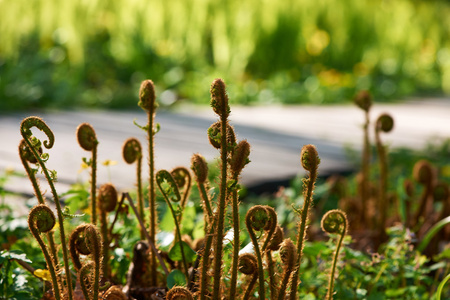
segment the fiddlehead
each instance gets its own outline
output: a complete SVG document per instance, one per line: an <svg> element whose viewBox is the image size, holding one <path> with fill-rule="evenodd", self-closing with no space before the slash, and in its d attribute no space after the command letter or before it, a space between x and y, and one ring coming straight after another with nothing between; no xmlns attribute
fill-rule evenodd
<svg viewBox="0 0 450 300"><path fill-rule="evenodd" d="M91 223L95 225L97 221L96 204L96 185L97 163L97 148L98 142L95 131L91 125L87 123L81 123L77 128L76 133L78 142L81 148L87 151L92 152L92 157L89 163L91 170Z"/></svg>
<svg viewBox="0 0 450 300"><path fill-rule="evenodd" d="M179 286L174 286L176 287L173 287L167 292L166 297L167 300L194 300L194 298L192 294L187 288Z"/></svg>
<svg viewBox="0 0 450 300"><path fill-rule="evenodd" d="M379 225L380 231L380 237L383 238L385 234L384 229L386 221L387 215L387 193L388 173L387 156L385 147L381 144L380 133L383 132L390 132L393 128L394 124L394 120L390 115L386 114L381 114L378 118L376 122L375 131L375 136L377 149L379 160L380 175L379 190L379 211L381 216Z"/></svg>
<svg viewBox="0 0 450 300"><path fill-rule="evenodd" d="M299 270L301 262L306 230L308 218L309 209L312 204L312 197L317 177L317 172L320 161L316 147L313 145L307 145L302 148L300 157L302 166L309 174L309 178L303 179L303 194L304 202L300 217L299 228L297 239L297 260L295 268L293 272L291 283L291 289L290 300L296 300L296 296L299 277Z"/></svg>
<svg viewBox="0 0 450 300"><path fill-rule="evenodd" d="M230 112L230 108L228 102L228 97L225 88L225 84L222 79L215 79L212 84L210 89L211 97L210 103L214 111L220 117L220 134L215 135L214 141L219 142L220 140L220 157L221 163L220 188L218 202L216 232L214 247L214 270L213 299L221 299L222 259L225 215L226 209L227 187L227 174L228 166L227 159L229 155L229 146L227 141L233 138L234 134L229 133L228 116ZM214 147L219 146L213 144ZM234 149L234 142L232 146Z"/></svg>
<svg viewBox="0 0 450 300"><path fill-rule="evenodd" d="M361 164L362 168L361 189L361 215L360 217L361 221L366 220L367 200L369 196L370 156L369 128L370 124L369 112L372 105L372 97L368 91L360 91L354 99L355 104L364 111L365 115L365 122L363 126L364 137L363 138L363 143L362 160Z"/></svg>
<svg viewBox="0 0 450 300"><path fill-rule="evenodd" d="M208 173L208 167L204 157L199 154L194 154L191 159L191 169L193 170L199 191L202 199L205 217L205 230L207 230L209 224L212 217L212 211L211 207L210 200L207 193L206 188Z"/></svg>
<svg viewBox="0 0 450 300"><path fill-rule="evenodd" d="M56 224L56 220L55 216L49 207L44 204L39 204L32 209L29 214L28 219L28 223L30 231L38 242L41 249L44 255L47 265L47 267L50 273L55 297L57 300L61 299L61 288L58 281L56 269L56 266L49 253L45 244L40 235L40 233L47 233L51 231Z"/></svg>
<svg viewBox="0 0 450 300"><path fill-rule="evenodd" d="M86 243L85 234L85 230L88 224L82 224L77 227L72 233L69 238L69 250L72 260L74 267L77 272L82 266L80 258L80 254L85 255L89 255L90 251Z"/></svg>
<svg viewBox="0 0 450 300"><path fill-rule="evenodd" d="M108 231L107 216L108 212L114 211L117 204L117 200L118 196L115 187L111 184L104 184L99 188L98 193L98 201L97 205L100 212L101 234L103 242L103 264L102 266L103 276L109 277L109 247L110 239L108 235Z"/></svg>
<svg viewBox="0 0 450 300"><path fill-rule="evenodd" d="M55 140L53 132L51 130L44 121L40 118L32 116L24 119L20 126L20 130L21 134L24 139L26 144L33 154L42 170L51 189L52 194L57 211L60 235L62 242L62 248L68 295L69 300L73 300L73 292L71 276L69 267L67 247L65 241L64 220L58 194L55 189L54 182L56 179L56 172L51 172L46 168L44 160L48 159L48 154L39 154L37 150L40 145L40 141L32 136L31 128L35 127L44 132L47 136L48 140L43 142L44 147L48 149L52 148Z"/></svg>
<svg viewBox="0 0 450 300"><path fill-rule="evenodd" d="M178 188L182 194L182 198L180 202L180 213L178 217L179 224L180 222L181 224L182 216L182 212L183 212L187 202L192 184L192 180L191 175L188 169L184 167L177 167L177 168L172 169L171 174L176 183L178 187Z"/></svg>
<svg viewBox="0 0 450 300"><path fill-rule="evenodd" d="M44 141L43 144L45 148L50 149L53 147L55 139L52 131L48 126L41 118L33 116L24 119L21 124L20 128L21 134L25 140L29 140L32 136L31 128L34 127L38 128L41 131L45 133L48 139L48 140ZM30 145L27 146L31 147Z"/></svg>
<svg viewBox="0 0 450 300"><path fill-rule="evenodd" d="M155 176L154 155L154 135L156 131L154 129L154 119L157 106L154 84L151 80L144 80L141 84L139 92L139 100L138 104L147 114L148 122L145 128L147 132L148 140L148 149L149 179L149 185L148 189L149 197L149 209L150 213L149 234L151 238L151 242L155 244L157 220L156 203ZM151 255L150 264L151 284L156 287L157 284L157 264L155 255Z"/></svg>
<svg viewBox="0 0 450 300"><path fill-rule="evenodd" d="M107 300L128 300L128 298L119 286L115 285L108 288L108 289L104 294L102 297L102 299Z"/></svg>
<svg viewBox="0 0 450 300"><path fill-rule="evenodd" d="M39 186L39 182L35 175L36 174L36 170L30 167L29 163L33 164L37 164L38 162L34 156L32 152L28 147L24 139L20 141L19 148L19 155L23 165L29 178L32 183L36 197L38 200L39 204L45 204L44 198ZM49 243L51 254L54 261L55 266L58 266L56 246L55 245L53 231L49 231L47 234L47 238ZM41 146L37 152L41 155L43 151Z"/></svg>
<svg viewBox="0 0 450 300"><path fill-rule="evenodd" d="M339 210L331 210L326 213L321 220L321 224L322 230L330 234L336 234L340 236L337 245L335 253L333 260L330 275L330 279L327 294L327 299L332 299L334 292L334 284L336 267L339 253L343 240L348 229L348 223L347 218L345 213Z"/></svg>
<svg viewBox="0 0 450 300"><path fill-rule="evenodd" d="M123 146L122 151L123 157L126 163L131 164L136 162L137 191L138 203L138 208L140 216L143 220L144 216L144 202L142 190L141 170L142 168L142 157L143 157L141 144L138 140L134 138L129 138L131 139L126 140ZM147 229L141 227L141 239L143 240L145 239L145 235L143 231Z"/></svg>
<svg viewBox="0 0 450 300"><path fill-rule="evenodd" d="M252 276L245 293L243 299L244 300L249 299L252 291L253 291L254 286L258 278L258 266L257 259L254 254L248 253L244 253L239 256L238 261L238 268L240 272L246 275L251 276Z"/></svg>
<svg viewBox="0 0 450 300"><path fill-rule="evenodd" d="M420 197L419 201L419 205L414 215L412 227L416 227L421 222L423 222L422 218L426 215L428 211L429 201L432 195L433 191L433 187L435 180L435 171L432 165L428 161L424 160L420 160L413 166L413 176L414 180L418 182L424 186L424 189Z"/></svg>
<svg viewBox="0 0 450 300"><path fill-rule="evenodd" d="M282 281L279 289L278 298L280 300L284 300L285 298L286 290L289 280L291 274L296 266L297 256L297 250L293 243L290 239L285 239L280 247L280 255L282 262L283 266L283 270ZM291 295L293 292L291 289Z"/></svg>
<svg viewBox="0 0 450 300"><path fill-rule="evenodd" d="M69 240L72 258L74 265L78 272L79 279L85 299L90 299L97 300L99 293L99 287L102 259L102 242L100 234L94 225L90 224L82 224L77 227L72 234ZM81 266L78 253L85 255L91 255L92 261L85 264L86 265Z"/></svg>
<svg viewBox="0 0 450 300"><path fill-rule="evenodd" d="M266 208L260 205L253 206L247 213L245 220L246 226L253 244L256 258L257 258L258 266L259 288L259 295L260 299L265 299L264 276L261 251L258 242L255 231L261 231L266 229L270 223L270 216Z"/></svg>
<svg viewBox="0 0 450 300"><path fill-rule="evenodd" d="M230 294L230 298L231 300L235 298L236 291L237 277L238 261L240 245L240 232L239 225L240 227L239 214L238 181L240 174L245 166L249 163L250 145L246 140L242 140L235 147L230 159L230 166L233 185L229 186L232 199L232 212L233 234L234 234L233 241L233 255L231 271Z"/></svg>
<svg viewBox="0 0 450 300"><path fill-rule="evenodd" d="M221 137L223 136L221 132L221 121L217 121L209 127L207 132L209 141L212 146L217 149L221 149L222 147L222 139ZM228 124L227 125L226 142L226 146L229 151L232 151L236 145L236 139L234 130L232 126Z"/></svg>
<svg viewBox="0 0 450 300"><path fill-rule="evenodd" d="M156 181L157 185L161 192L172 214L176 228L176 233L177 239L179 244L182 257L183 264L185 271L186 281L189 281L189 276L187 263L184 251L184 248L181 235L181 232L176 212L174 210L171 202L181 202L181 196L176 182L172 176L167 170L161 170L156 173Z"/></svg>

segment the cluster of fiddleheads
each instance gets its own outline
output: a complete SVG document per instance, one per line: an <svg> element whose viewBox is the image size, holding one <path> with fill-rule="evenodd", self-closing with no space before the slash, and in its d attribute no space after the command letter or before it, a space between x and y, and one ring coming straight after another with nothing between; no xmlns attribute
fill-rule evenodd
<svg viewBox="0 0 450 300"><path fill-rule="evenodd" d="M245 286L244 299L251 299L256 289L259 299L284 299L287 292L292 300L296 297L302 253L317 172L320 160L315 147L311 145L303 146L300 162L309 175L304 181L304 207L297 211L299 215L297 246L288 238L284 240L284 231L278 224L276 211L271 206L257 205L249 209L244 219L253 247L253 253L240 253L239 180L244 168L250 161L250 144L245 140L238 141L233 128L229 123L230 109L224 81L216 78L211 86L211 107L220 119L208 129L208 137L212 146L220 151L220 175L218 179L219 191L216 198L209 192L208 167L204 157L195 153L190 160L194 178L186 167L176 167L171 171L161 170L155 172L153 151L154 145L156 100L155 91L152 81L147 80L142 83L139 94L139 106L148 113L148 125L141 127L148 132L149 152L149 201L150 219L148 229L144 224L144 197L142 191L141 175L143 154L140 142L134 138L126 140L122 149L123 158L127 164L136 163L138 210L128 193L123 194L121 202L128 201L141 225L141 239L147 238L148 243L144 243L146 250L141 254L149 264L150 281L145 283L156 288L161 268L168 277L168 268L182 268L186 281L186 287L175 286L167 292L166 299L223 298L236 299ZM117 286L113 286L101 295L101 279L111 279L109 267L111 232L117 216L112 225L108 225L107 214L121 207L117 204L118 196L113 184L105 184L96 190L96 160L98 140L92 126L84 122L77 128L77 139L84 150L92 152L92 159L84 161L92 167L91 190L91 223L78 226L70 235L68 247L85 299L125 299L134 292L127 289L126 296ZM56 178L45 167L45 161L48 157L42 150L40 141L32 137L30 128L34 126L45 132L50 139L42 144L49 149L55 140L50 129L39 118L31 118L20 127L24 139L19 148L23 163L32 181L36 182L35 193L41 204L30 213L30 229L42 248L49 269L53 269L52 280L55 297L61 299L72 296L72 283L68 266L64 232L61 233L65 272L65 282L59 269L56 250L48 251L40 233L50 232L54 225L48 225L42 216L49 215L54 224L57 220L45 204L30 164L39 164L51 186L55 201L59 200L52 184ZM157 231L156 196L156 185L161 193L172 215L175 226L175 236L174 247L178 247L182 257L180 265L170 261L167 254L159 250L155 239ZM183 211L188 201L193 179L196 182L203 207L205 236L199 246L184 240L181 234ZM233 232L231 262L224 277L223 251L225 237L228 229ZM196 249L198 254L196 262L187 261L185 250ZM60 214L61 209L57 203L59 227L63 232L63 218ZM336 261L346 228L341 233L335 257ZM275 251L279 251L280 264L276 262ZM276 276L282 264L282 277ZM250 277L246 282L241 281L244 276ZM332 279L328 290L333 290ZM335 260L332 269L332 275L336 267ZM158 271L157 258L161 266ZM268 296L267 283L271 292ZM129 274L136 274L136 269Z"/></svg>

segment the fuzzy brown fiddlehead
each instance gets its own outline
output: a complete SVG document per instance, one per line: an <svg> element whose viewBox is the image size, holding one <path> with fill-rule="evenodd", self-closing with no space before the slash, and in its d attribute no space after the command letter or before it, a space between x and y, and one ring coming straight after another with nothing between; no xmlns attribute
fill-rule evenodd
<svg viewBox="0 0 450 300"><path fill-rule="evenodd" d="M293 272L291 283L291 289L290 300L297 300L296 296L299 277L299 270L301 262L306 231L309 211L309 209L312 204L312 197L317 177L317 172L320 161L316 147L313 145L307 145L302 147L301 156L301 165L309 174L309 178L303 179L303 194L304 202L303 207L301 210L299 226L299 230L297 238L297 260L295 268Z"/></svg>
<svg viewBox="0 0 450 300"><path fill-rule="evenodd" d="M89 255L90 251L86 243L85 234L85 230L88 224L82 224L77 227L72 233L69 238L69 250L72 260L74 267L77 272L82 266L80 258L80 254L85 255Z"/></svg>
<svg viewBox="0 0 450 300"><path fill-rule="evenodd" d="M191 159L191 169L193 170L199 191L203 204L205 219L205 232L207 232L208 225L213 215L212 212L210 200L206 191L208 172L208 167L206 162L203 156L199 154L194 154Z"/></svg>
<svg viewBox="0 0 450 300"><path fill-rule="evenodd" d="M228 116L230 112L230 108L228 102L228 96L225 90L225 84L222 79L215 79L212 84L210 90L211 96L211 100L210 104L214 111L219 117L220 127L220 134L216 134L214 140L219 143L212 146L216 147L220 144L221 175L220 176L220 189L218 199L217 218L216 216L217 224L214 248L213 299L221 299L222 258L223 243L226 206L227 188L227 161L229 154L229 144L227 141L233 137L233 135L229 133L228 126ZM232 146L234 147L234 142Z"/></svg>
<svg viewBox="0 0 450 300"><path fill-rule="evenodd" d="M105 300L128 300L128 298L119 286L115 285L113 286L112 286L103 294L102 299Z"/></svg>
<svg viewBox="0 0 450 300"><path fill-rule="evenodd" d="M158 106L156 100L155 90L153 82L150 80L144 80L141 84L139 92L139 100L138 105L147 113L148 119L148 123L144 128L146 129L148 138L148 153L149 175L149 185L148 189L149 197L149 208L150 214L149 233L153 244L155 244L157 222L156 201L155 175L154 154L154 136L156 132L154 128L154 119L156 110ZM150 266L152 276L151 281L152 286L157 286L157 264L155 255L151 255Z"/></svg>
<svg viewBox="0 0 450 300"><path fill-rule="evenodd" d="M257 259L254 254L248 253L244 253L239 256L238 263L238 268L240 272L246 275L251 276L252 276L245 293L243 298L242 299L244 300L249 299L258 278L258 266Z"/></svg>
<svg viewBox="0 0 450 300"><path fill-rule="evenodd" d="M109 247L110 239L108 235L107 213L114 211L117 204L117 200L118 196L115 187L111 184L104 184L99 188L98 193L98 198L97 205L100 212L101 234L103 242L103 263L102 268L103 276L109 278Z"/></svg>
<svg viewBox="0 0 450 300"><path fill-rule="evenodd" d="M94 225L90 224L82 224L77 227L71 235L69 241L73 263L78 273L80 283L85 299L90 299L97 300L99 296L99 288L102 259L102 242L100 234ZM91 261L82 266L78 254L91 255Z"/></svg>
<svg viewBox="0 0 450 300"><path fill-rule="evenodd" d="M49 207L44 204L39 204L32 209L29 214L28 219L29 228L31 232L35 238L38 242L42 252L43 252L47 265L49 271L51 276L53 289L55 297L57 300L61 299L61 293L62 291L58 280L56 266L54 259L52 259L49 253L45 244L40 235L40 233L47 233L51 231L56 224L56 220L55 216Z"/></svg>
<svg viewBox="0 0 450 300"><path fill-rule="evenodd" d="M425 160L420 160L413 166L413 176L414 180L418 182L424 186L424 189L420 197L419 201L419 205L416 209L412 222L413 222L412 227L415 227L423 221L423 219L429 211L430 201L431 196L432 198L433 189L435 182L435 171L431 163Z"/></svg>
<svg viewBox="0 0 450 300"><path fill-rule="evenodd" d="M200 299L202 300L206 299L207 295L208 272L210 260L210 255L213 237L214 228L213 223L213 214L211 206L211 202L207 192L208 167L204 157L199 154L194 154L191 159L191 169L193 170L198 189L202 200L204 213L205 231L205 237L203 243L202 251L200 251L201 259L201 270L199 278L199 291Z"/></svg>
<svg viewBox="0 0 450 300"><path fill-rule="evenodd" d="M295 267L297 260L297 250L290 238L284 240L280 247L280 255L282 262L283 266L283 270L282 281L279 289L278 298L280 300L285 300L286 289L289 282L289 278Z"/></svg>
<svg viewBox="0 0 450 300"><path fill-rule="evenodd" d="M251 208L247 213L245 219L246 226L253 244L256 258L257 258L258 267L259 287L259 295L260 299L265 299L264 276L261 251L259 245L255 231L262 231L266 229L270 226L271 221L270 220L271 216L265 206L257 205Z"/></svg>
<svg viewBox="0 0 450 300"><path fill-rule="evenodd" d="M394 120L390 115L386 114L381 114L378 118L376 122L375 130L375 134L376 144L378 154L379 162L380 173L379 190L379 204L378 208L380 213L380 222L378 227L380 228L380 235L381 239L384 239L385 233L384 229L387 217L388 204L387 201L387 194L388 172L387 156L385 147L382 144L380 137L381 132L389 133L393 128L394 124Z"/></svg>
<svg viewBox="0 0 450 300"><path fill-rule="evenodd" d="M171 174L177 185L179 190L180 190L180 194L182 194L182 198L180 202L180 206L181 210L179 215L178 218L178 222L181 223L182 217L182 213L186 205L189 195L192 184L192 180L191 175L188 169L184 167L177 167L177 168L172 169Z"/></svg>
<svg viewBox="0 0 450 300"><path fill-rule="evenodd" d="M361 164L362 168L361 189L361 221L366 220L367 200L370 196L369 194L369 190L370 152L369 131L370 121L369 114L372 103L372 97L368 91L360 91L354 99L355 104L363 110L365 114L365 122L363 126L364 137L363 138L363 143L362 160Z"/></svg>
<svg viewBox="0 0 450 300"><path fill-rule="evenodd" d="M142 169L142 157L143 157L141 144L137 139L133 138L128 138L130 139L126 140L122 148L123 157L126 163L131 164L136 162L137 191L138 205L139 214L142 219L144 218L144 201L142 189L141 171ZM143 231L147 229L141 227L141 240L145 240L145 235Z"/></svg>
<svg viewBox="0 0 450 300"><path fill-rule="evenodd" d="M98 142L95 131L92 126L88 123L81 123L77 128L76 133L78 142L81 148L82 148L86 151L92 152L92 157L88 164L91 168L91 223L95 225L97 221L96 204L96 185L97 163L97 150Z"/></svg>
<svg viewBox="0 0 450 300"><path fill-rule="evenodd" d="M348 223L347 218L345 213L340 210L331 210L326 213L323 217L321 221L321 229L329 234L335 234L339 235L339 239L337 244L336 249L332 263L332 269L331 267L330 277L327 294L327 299L332 299L334 292L334 284L336 268L339 252L342 245L343 240L348 229Z"/></svg>
<svg viewBox="0 0 450 300"><path fill-rule="evenodd" d="M180 227L178 220L177 214L174 209L171 202L181 202L181 196L179 191L178 186L172 175L167 170L161 170L156 173L156 183L162 194L172 214L176 228L176 239L180 246L180 250L186 278L187 282L189 279L189 275L187 261L185 256Z"/></svg>
<svg viewBox="0 0 450 300"><path fill-rule="evenodd" d="M238 261L240 245L240 231L239 227L240 223L239 218L239 202L238 191L239 187L238 183L239 177L244 167L250 162L249 158L250 152L250 144L245 140L241 140L233 150L230 160L230 168L233 185L229 186L232 200L232 210L233 232L233 257L231 269L230 294L229 299L234 299L236 292L237 277Z"/></svg>
<svg viewBox="0 0 450 300"><path fill-rule="evenodd" d="M46 168L44 160L48 159L48 153L39 154L38 150L41 142L36 138L32 136L31 128L35 127L44 132L47 136L48 140L44 141L43 144L45 148L50 149L54 143L54 134L44 121L40 118L32 116L24 119L20 126L20 131L29 149L33 154L39 165L50 187L54 201L57 210L59 227L60 233L64 264L67 288L67 292L69 300L73 300L73 291L67 248L65 241L64 219L60 203L58 194L55 189L54 182L56 179L56 172L51 172Z"/></svg>
<svg viewBox="0 0 450 300"><path fill-rule="evenodd" d="M176 287L172 287L167 293L166 298L168 300L194 300L194 298L192 294L187 288L179 286L174 286Z"/></svg>

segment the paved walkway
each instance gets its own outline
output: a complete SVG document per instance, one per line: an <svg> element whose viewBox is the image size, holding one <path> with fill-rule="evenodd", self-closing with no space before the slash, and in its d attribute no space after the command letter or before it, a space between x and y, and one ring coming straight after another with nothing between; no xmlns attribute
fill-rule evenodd
<svg viewBox="0 0 450 300"><path fill-rule="evenodd" d="M249 187L269 182L286 180L301 172L299 156L302 145L311 143L317 146L321 159L320 174L328 174L350 170L354 168L346 158L345 147L350 146L359 151L362 139L361 125L363 121L363 112L351 104L346 106L306 106L232 107L230 122L235 128L238 139L247 139L252 146L251 163L243 170L242 181ZM141 140L143 147L146 147L145 133L133 124L133 119L143 126L146 121L146 116L141 110L123 112L107 111L48 112L39 114L54 131L56 138L55 146L49 151L50 157L48 168L57 170L59 181L57 188L60 192L67 190L70 183L88 180L88 171L79 172L82 157L89 157L90 153L84 151L77 144L75 133L78 123L89 122L95 128L99 141L99 163L108 159L117 161L117 165L106 167L99 164L98 184L110 181L123 190L133 188L135 179L135 166L128 165L122 160L121 148L124 141L133 136ZM218 152L209 145L206 133L209 126L217 119L210 108L185 106L172 112L159 110L155 120L161 124L161 129L155 138L156 167L168 169L181 165L189 166L192 153L202 153L209 161L218 156ZM373 120L382 112L388 112L394 117L395 125L393 132L384 135L382 139L392 147L406 146L419 149L430 142L450 137L450 99L425 100L419 101L410 101L399 104L375 104L370 115ZM18 113L9 115L0 115L0 173L8 167L19 171L23 170L17 154L17 146L20 140L19 125L22 119L29 114ZM26 179L16 177L8 181L5 188L13 191L32 194L32 190Z"/></svg>

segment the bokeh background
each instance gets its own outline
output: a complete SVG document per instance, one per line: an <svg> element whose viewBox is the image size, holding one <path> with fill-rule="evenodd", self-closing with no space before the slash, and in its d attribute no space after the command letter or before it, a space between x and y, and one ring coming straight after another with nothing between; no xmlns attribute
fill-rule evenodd
<svg viewBox="0 0 450 300"><path fill-rule="evenodd" d="M140 81L151 77L157 86L158 100L162 106L173 106L180 102L209 103L209 84L216 77L224 78L228 84L232 102L241 104L304 103L319 104L349 102L357 90L369 89L377 101L391 101L413 96L450 94L450 1L440 0L313 0L228 0L224 1L198 0L181 1L176 0L0 0L0 111L46 108L135 108Z"/></svg>

